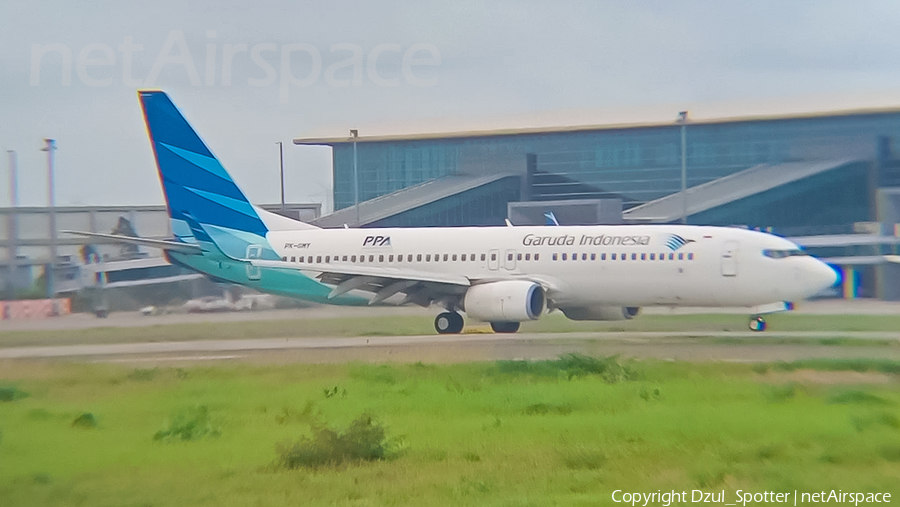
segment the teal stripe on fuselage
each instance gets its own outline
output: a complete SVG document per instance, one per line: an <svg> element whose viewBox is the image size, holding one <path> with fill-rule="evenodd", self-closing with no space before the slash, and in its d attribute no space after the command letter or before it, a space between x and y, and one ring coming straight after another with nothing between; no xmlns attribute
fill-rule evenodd
<svg viewBox="0 0 900 507"><path fill-rule="evenodd" d="M255 268L246 263L222 257L215 259L205 255L187 255L169 251L168 255L173 261L211 277L252 288L258 291L312 302L336 305L363 306L369 304L367 299L354 296L345 295L330 299L326 298L332 289L294 269L284 268ZM259 279L251 280L248 274L248 268L258 271Z"/></svg>

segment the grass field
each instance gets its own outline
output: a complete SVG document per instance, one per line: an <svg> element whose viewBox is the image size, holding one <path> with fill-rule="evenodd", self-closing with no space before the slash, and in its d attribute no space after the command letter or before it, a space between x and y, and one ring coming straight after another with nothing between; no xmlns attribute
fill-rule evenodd
<svg viewBox="0 0 900 507"><path fill-rule="evenodd" d="M0 347L81 344L97 344L157 341L186 341L219 339L333 337L362 336L426 335L435 334L432 316L384 316L347 319L332 318L228 322L210 322L186 324L154 325L135 327L104 327L66 330L0 331ZM649 331L700 332L735 331L747 331L747 316L722 314L664 316L660 315L645 315L629 321L595 322L582 322L572 321L559 314L551 314L537 321L523 323L521 332ZM770 336L782 331L819 331L834 332L836 338L844 331L900 331L900 315L836 315L776 314L768 317ZM475 324L476 330L489 330L486 324Z"/></svg>
<svg viewBox="0 0 900 507"><path fill-rule="evenodd" d="M477 363L450 365L222 365L188 368L132 369L119 366L54 362L0 362L0 506L84 506L511 505L607 505L614 489L633 491L682 490L733 491L817 491L824 490L900 492L900 363L884 361L817 361L770 365L640 362L575 357L556 361ZM276 445L310 435L314 426L343 429L362 414L369 414L386 429L386 460L289 470L277 465Z"/></svg>

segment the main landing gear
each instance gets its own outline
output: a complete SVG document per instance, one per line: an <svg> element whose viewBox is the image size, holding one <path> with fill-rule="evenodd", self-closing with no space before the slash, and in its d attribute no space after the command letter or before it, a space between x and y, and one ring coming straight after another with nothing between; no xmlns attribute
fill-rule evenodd
<svg viewBox="0 0 900 507"><path fill-rule="evenodd" d="M436 330L439 334L457 334L462 331L464 324L464 319L458 312L442 312L435 319L434 325Z"/></svg>
<svg viewBox="0 0 900 507"><path fill-rule="evenodd" d="M458 312L442 312L435 317L434 326L436 331L440 334L457 334L461 332L464 326L464 319ZM492 330L496 333L515 333L519 330L520 322L490 322Z"/></svg>
<svg viewBox="0 0 900 507"><path fill-rule="evenodd" d="M519 330L520 324L519 322L492 322L490 323L492 330L496 333L515 333Z"/></svg>
<svg viewBox="0 0 900 507"><path fill-rule="evenodd" d="M767 323L763 317L758 315L750 316L749 325L750 331L760 332L765 331L767 327Z"/></svg>

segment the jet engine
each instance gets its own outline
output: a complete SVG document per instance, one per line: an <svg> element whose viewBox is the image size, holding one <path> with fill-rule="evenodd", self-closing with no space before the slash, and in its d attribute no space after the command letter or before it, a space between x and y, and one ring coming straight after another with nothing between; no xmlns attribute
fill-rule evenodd
<svg viewBox="0 0 900 507"><path fill-rule="evenodd" d="M468 289L464 298L464 308L467 315L472 319L489 322L518 322L538 319L545 309L545 296L542 287L538 284L530 281L520 280L510 280L494 282L473 286Z"/></svg>
<svg viewBox="0 0 900 507"><path fill-rule="evenodd" d="M603 321L630 320L637 316L640 312L640 307L621 307L596 306L592 307L578 307L560 308L567 318L578 321Z"/></svg>

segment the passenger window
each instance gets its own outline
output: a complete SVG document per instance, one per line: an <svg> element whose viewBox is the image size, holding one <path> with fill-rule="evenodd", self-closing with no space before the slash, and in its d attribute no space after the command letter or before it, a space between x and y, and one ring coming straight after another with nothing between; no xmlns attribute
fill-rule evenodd
<svg viewBox="0 0 900 507"><path fill-rule="evenodd" d="M611 260L616 260L616 255L617 254L613 253L611 255Z"/></svg>
<svg viewBox="0 0 900 507"><path fill-rule="evenodd" d="M466 261L467 259L467 254L461 254L461 261Z"/></svg>
<svg viewBox="0 0 900 507"><path fill-rule="evenodd" d="M511 253L509 253L507 259L508 261L512 261L513 259L513 254Z"/></svg>
<svg viewBox="0 0 900 507"><path fill-rule="evenodd" d="M394 260L394 255L392 254L390 255L389 256L389 262L393 262Z"/></svg>
<svg viewBox="0 0 900 507"><path fill-rule="evenodd" d="M486 259L486 254L482 253L484 254L481 254L481 261L485 261Z"/></svg>
<svg viewBox="0 0 900 507"><path fill-rule="evenodd" d="M650 256L650 260L655 260L655 253L651 253Z"/></svg>
<svg viewBox="0 0 900 507"><path fill-rule="evenodd" d="M659 260L665 260L665 255L666 254L663 253L659 254Z"/></svg>
<svg viewBox="0 0 900 507"><path fill-rule="evenodd" d="M491 255L491 259L492 261L496 261L497 259L497 255L496 253L492 253Z"/></svg>
<svg viewBox="0 0 900 507"><path fill-rule="evenodd" d="M688 260L693 260L694 258L694 254L692 253L688 253Z"/></svg>
<svg viewBox="0 0 900 507"><path fill-rule="evenodd" d="M322 262L322 258L321 256L317 256L316 259L316 263L320 263Z"/></svg>
<svg viewBox="0 0 900 507"><path fill-rule="evenodd" d="M591 253L591 259L592 261L596 260L596 253Z"/></svg>
<svg viewBox="0 0 900 507"><path fill-rule="evenodd" d="M669 253L669 255L668 259L670 260L674 260L674 253Z"/></svg>
<svg viewBox="0 0 900 507"><path fill-rule="evenodd" d="M342 262L346 262L348 259L347 255L343 255L342 258Z"/></svg>
<svg viewBox="0 0 900 507"><path fill-rule="evenodd" d="M525 255L525 259L526 261L530 260L531 255L532 254L528 253L526 254Z"/></svg>
<svg viewBox="0 0 900 507"><path fill-rule="evenodd" d="M606 253L602 253L601 256L601 261L605 261L607 257L607 255Z"/></svg>
<svg viewBox="0 0 900 507"><path fill-rule="evenodd" d="M641 260L646 260L647 256L646 253L641 253L641 257L640 255Z"/></svg>
<svg viewBox="0 0 900 507"><path fill-rule="evenodd" d="M408 254L407 258L407 262L412 262L413 260L413 254Z"/></svg>
<svg viewBox="0 0 900 507"><path fill-rule="evenodd" d="M448 254L443 254L443 261L448 261L448 256L449 258Z"/></svg>
<svg viewBox="0 0 900 507"><path fill-rule="evenodd" d="M587 255L588 254L584 253L582 255L582 260L587 260Z"/></svg>
<svg viewBox="0 0 900 507"><path fill-rule="evenodd" d="M384 255L379 255L379 262L384 262Z"/></svg>
<svg viewBox="0 0 900 507"><path fill-rule="evenodd" d="M370 262L374 262L374 255L369 255L368 260Z"/></svg>
<svg viewBox="0 0 900 507"><path fill-rule="evenodd" d="M475 261L476 260L476 256L473 252L473 254L470 254L470 259L471 261Z"/></svg>
<svg viewBox="0 0 900 507"><path fill-rule="evenodd" d="M431 254L427 254L425 258L426 263L431 261Z"/></svg>
<svg viewBox="0 0 900 507"><path fill-rule="evenodd" d="M436 262L440 261L440 254L435 254L434 257L434 261Z"/></svg>
<svg viewBox="0 0 900 507"><path fill-rule="evenodd" d="M554 261L558 260L558 254L554 253L553 255L552 253L552 260Z"/></svg>
<svg viewBox="0 0 900 507"><path fill-rule="evenodd" d="M402 254L397 256L397 262L403 262L403 260L404 256Z"/></svg>
<svg viewBox="0 0 900 507"><path fill-rule="evenodd" d="M325 259L325 263L330 263L330 256L326 256Z"/></svg>
<svg viewBox="0 0 900 507"><path fill-rule="evenodd" d="M534 256L534 260L537 261L539 260L539 255L540 255L539 253L535 253Z"/></svg>
<svg viewBox="0 0 900 507"><path fill-rule="evenodd" d="M421 262L422 260L422 254L417 254L416 258L417 262Z"/></svg>
<svg viewBox="0 0 900 507"><path fill-rule="evenodd" d="M291 262L295 262L295 257L291 257L290 263ZM283 261L287 261L287 257L283 257Z"/></svg>
<svg viewBox="0 0 900 507"><path fill-rule="evenodd" d="M523 257L521 253L518 253L517 256L517 260L520 261L521 261Z"/></svg>
<svg viewBox="0 0 900 507"><path fill-rule="evenodd" d="M627 260L627 254L623 253L620 256L621 260Z"/></svg>
<svg viewBox="0 0 900 507"><path fill-rule="evenodd" d="M457 261L457 254L453 254L452 257L452 261Z"/></svg>
<svg viewBox="0 0 900 507"><path fill-rule="evenodd" d="M562 259L563 261L567 260L567 254L565 253L562 254Z"/></svg>
<svg viewBox="0 0 900 507"><path fill-rule="evenodd" d="M684 258L684 254L682 253L678 253L678 260L683 260Z"/></svg>

